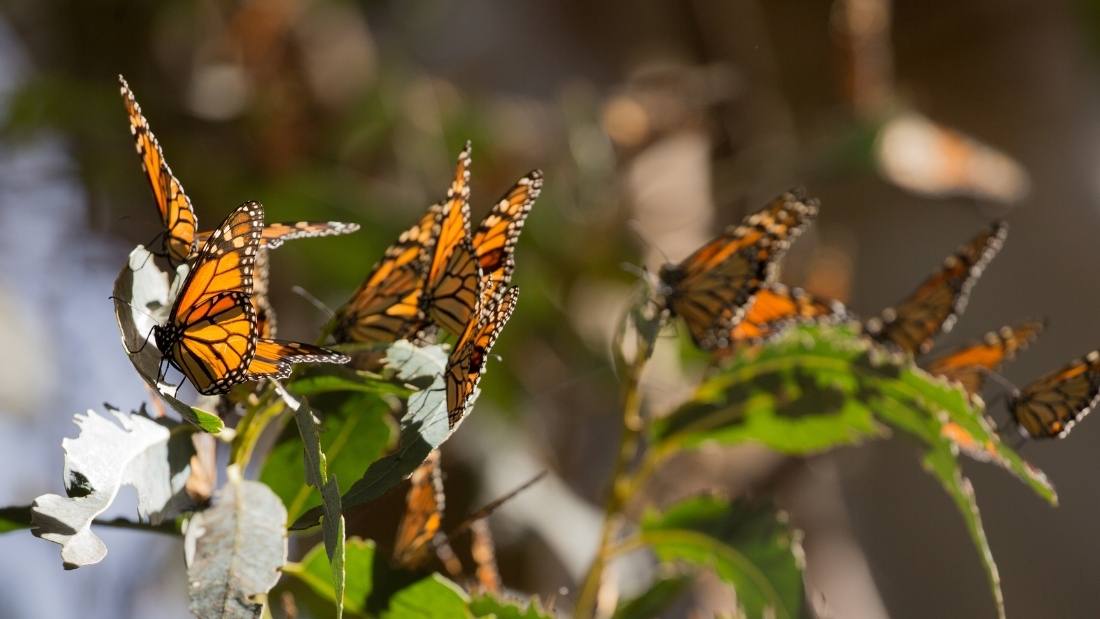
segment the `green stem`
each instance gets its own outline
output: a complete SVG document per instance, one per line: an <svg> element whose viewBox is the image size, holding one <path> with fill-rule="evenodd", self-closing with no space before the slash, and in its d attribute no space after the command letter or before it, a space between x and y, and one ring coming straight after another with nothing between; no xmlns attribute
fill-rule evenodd
<svg viewBox="0 0 1100 619"><path fill-rule="evenodd" d="M623 401L623 425L618 453L605 506L599 544L581 587L574 613L576 619L589 619L595 615L599 590L604 570L613 550L613 538L622 510L636 485L630 482L628 468L637 451L639 435L642 429L640 379L643 370L652 350L652 344L643 335L636 338L638 344L635 356L624 378Z"/></svg>
<svg viewBox="0 0 1100 619"><path fill-rule="evenodd" d="M242 469L246 467L250 460L257 441L269 423L281 413L283 412L285 405L281 398L276 397L268 402L266 397L261 397L258 404L248 408L246 413L237 427L237 433L231 449L230 463L239 465ZM274 390L267 390L264 395L273 394Z"/></svg>

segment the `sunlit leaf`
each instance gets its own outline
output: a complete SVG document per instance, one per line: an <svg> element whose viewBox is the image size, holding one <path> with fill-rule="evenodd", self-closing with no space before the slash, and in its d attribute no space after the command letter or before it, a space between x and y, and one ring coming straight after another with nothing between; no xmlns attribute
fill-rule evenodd
<svg viewBox="0 0 1100 619"><path fill-rule="evenodd" d="M440 346L416 347L406 341L399 341L391 346L386 352L386 367L396 372L398 380L413 384L431 381L429 385L408 398L406 412L400 421L400 435L396 449L370 466L361 478L350 487L342 499L345 510L375 499L410 475L432 450L443 444L451 435L447 414L444 374L448 357ZM321 510L312 509L293 523L294 530L317 525Z"/></svg>
<svg viewBox="0 0 1100 619"><path fill-rule="evenodd" d="M391 395L401 397L409 397L415 390L366 372L359 372L343 366L327 366L322 369L315 369L309 374L296 379L287 384L287 390L296 395L308 396L333 392L361 392L382 395Z"/></svg>
<svg viewBox="0 0 1100 619"><path fill-rule="evenodd" d="M110 411L109 416L102 416L90 410L85 414L75 414L74 420L80 429L79 437L62 439L65 456L65 485L68 496L48 494L37 497L32 506L33 534L61 545L63 564L67 570L101 561L107 554L106 545L91 530L92 521L110 506L123 485L133 486L138 494L138 517L153 524L172 518L192 504L184 489L190 472L190 459L194 452L188 427L166 420L153 420L143 415Z"/></svg>
<svg viewBox="0 0 1100 619"><path fill-rule="evenodd" d="M473 617L467 606L468 602L465 592L457 585L439 574L433 574L399 591L391 597L389 608L380 615L384 619L424 619Z"/></svg>
<svg viewBox="0 0 1100 619"><path fill-rule="evenodd" d="M800 616L803 596L801 553L797 532L791 530L783 517L767 506L732 503L715 497L699 497L683 501L658 514L648 514L642 521L641 541L651 548L661 561L675 561L712 569L717 576L734 587L739 605L749 617L768 617L791 618Z"/></svg>
<svg viewBox="0 0 1100 619"><path fill-rule="evenodd" d="M468 607L472 615L479 618L484 617L492 617L496 619L552 619L554 615L545 611L537 598L524 599L511 599L489 594L482 594L474 597L469 603Z"/></svg>
<svg viewBox="0 0 1100 619"><path fill-rule="evenodd" d="M294 411L296 423L299 430L304 448L304 469L307 482L321 493L323 514L322 524L324 544L330 563L333 580L337 619L343 617L343 602L345 583L345 523L341 507L339 487L336 478L329 474L326 456L321 447L319 432L320 420L315 416L306 399L297 400L276 384L277 390L290 409Z"/></svg>
<svg viewBox="0 0 1100 619"><path fill-rule="evenodd" d="M337 406L327 411L321 429L321 447L326 455L329 473L341 480L355 480L360 478L371 464L377 460L391 443L392 425L389 405L373 394L355 393L350 395ZM284 433L265 461L259 478L269 485L284 502L287 508L289 522L293 522L307 510L320 504L320 493L307 484L302 466L302 448L297 432L291 430Z"/></svg>
<svg viewBox="0 0 1100 619"><path fill-rule="evenodd" d="M346 578L343 599L344 608L353 613L362 614L365 610L365 602L373 587L373 564L375 553L375 544L371 541L353 537L346 540L346 553L345 564ZM284 572L302 581L316 593L335 605L336 597L332 572L323 544L318 544L311 549L299 563L292 563L285 566Z"/></svg>
<svg viewBox="0 0 1100 619"><path fill-rule="evenodd" d="M263 598L276 583L286 559L287 545L285 526L286 514L281 501L267 486L259 482L242 480L233 466L229 468L229 482L215 495L212 508L196 513L190 520L185 536L185 545L188 567L190 610L196 616L206 618L230 618L259 617L263 607Z"/></svg>

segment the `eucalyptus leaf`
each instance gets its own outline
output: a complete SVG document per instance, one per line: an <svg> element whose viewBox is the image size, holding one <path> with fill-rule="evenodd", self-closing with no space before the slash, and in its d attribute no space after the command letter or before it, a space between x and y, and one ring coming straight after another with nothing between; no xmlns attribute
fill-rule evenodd
<svg viewBox="0 0 1100 619"><path fill-rule="evenodd" d="M234 466L229 468L229 482L215 495L212 507L196 514L190 520L185 536L185 546L187 550L190 609L195 616L207 619L255 618L261 615L265 595L278 581L287 553L287 541L284 527L286 515L282 502L265 484L241 479Z"/></svg>
<svg viewBox="0 0 1100 619"><path fill-rule="evenodd" d="M803 594L800 534L789 527L784 516L765 505L753 505L743 502L734 503L714 497L697 497L680 502L661 513L650 513L643 519L640 538L663 561L675 561L712 569L717 576L735 588L738 604L747 617L793 618L801 616Z"/></svg>
<svg viewBox="0 0 1100 619"><path fill-rule="evenodd" d="M389 405L374 393L351 393L336 406L327 409L320 432L321 447L326 456L328 472L339 480L358 480L371 464L379 458L391 444L394 434ZM302 448L298 431L288 428L280 437L263 464L259 479L271 487L287 506L288 522L293 522L307 510L321 504L321 494L306 482L305 472L302 466Z"/></svg>
<svg viewBox="0 0 1100 619"><path fill-rule="evenodd" d="M359 392L382 395L391 395L404 398L414 393L416 389L384 379L380 376L342 366L331 365L311 369L309 373L295 379L287 385L287 389L295 395L308 396L333 392Z"/></svg>
<svg viewBox="0 0 1100 619"><path fill-rule="evenodd" d="M489 594L482 594L473 597L470 601L468 607L472 615L479 618L512 619L553 619L555 615L544 610L541 604L537 598L521 599L512 599Z"/></svg>
<svg viewBox="0 0 1100 619"><path fill-rule="evenodd" d="M150 336L153 326L167 322L173 301L187 274L187 265L180 265L174 273L162 272L151 253L139 244L131 253L115 281L113 291L116 319L126 354L143 380L177 413L206 432L215 433L224 430L224 422L214 413L185 404L174 396L174 387L158 382L162 357Z"/></svg>
<svg viewBox="0 0 1100 619"><path fill-rule="evenodd" d="M375 545L373 541L353 537L346 540L346 556L345 561L346 579L343 597L343 607L350 613L361 614L365 612L366 601L373 588L373 564L375 556ZM313 547L302 559L299 563L292 563L285 566L284 572L300 580L321 597L335 604L337 599L331 567L327 558L324 544L320 543Z"/></svg>
<svg viewBox="0 0 1100 619"><path fill-rule="evenodd" d="M74 420L80 429L79 437L63 439L62 446L65 452L64 476L67 496L48 494L37 497L32 506L33 534L62 545L62 561L67 570L101 561L107 554L106 544L90 530L92 521L110 506L123 485L131 485L137 490L139 518L154 524L173 518L192 504L184 488L190 473L190 460L194 450L187 427L167 420L153 420L142 415L110 411L107 417L90 410L85 414L75 414Z"/></svg>
<svg viewBox="0 0 1100 619"><path fill-rule="evenodd" d="M408 398L406 412L400 420L400 434L397 447L392 453L373 463L342 497L344 511L375 499L406 478L419 466L432 450L443 444L454 433L448 422L444 374L447 363L447 355L440 346L417 347L403 340L392 345L386 352L386 367L395 372L398 379L407 383L415 384L430 381L429 385ZM291 529L302 529L314 526L320 521L321 509L314 508L302 516L292 525ZM477 393L471 399L471 405Z"/></svg>
<svg viewBox="0 0 1100 619"><path fill-rule="evenodd" d="M424 619L473 617L467 606L468 600L465 592L456 584L439 574L433 574L397 592L391 597L388 609L381 614L382 619Z"/></svg>
<svg viewBox="0 0 1100 619"><path fill-rule="evenodd" d="M326 454L322 451L319 433L320 421L313 412L305 398L298 401L283 389L280 384L275 383L276 389L289 408L295 412L295 418L301 437L304 448L304 468L307 482L319 491L322 498L323 518L322 523L324 543L330 563L333 580L337 619L342 618L345 581L345 523L341 508L341 499L337 478L329 475Z"/></svg>

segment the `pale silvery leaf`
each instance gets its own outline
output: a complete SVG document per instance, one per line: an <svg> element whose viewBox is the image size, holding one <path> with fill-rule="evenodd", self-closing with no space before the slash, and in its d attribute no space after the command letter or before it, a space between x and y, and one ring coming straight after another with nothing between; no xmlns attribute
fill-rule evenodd
<svg viewBox="0 0 1100 619"><path fill-rule="evenodd" d="M261 615L264 595L277 583L287 555L287 542L285 526L286 512L282 500L261 482L243 480L234 466L228 472L229 482L215 495L212 507L196 514L189 523L185 536L185 546L187 550L190 608L194 616L206 618L255 618Z"/></svg>
<svg viewBox="0 0 1100 619"><path fill-rule="evenodd" d="M175 516L191 504L185 490L193 448L188 432L172 432L169 425L155 421L143 415L110 411L113 421L90 410L85 414L75 414L74 420L80 429L79 437L63 439L62 446L65 452L65 483L68 497L52 494L41 495L32 504L33 534L61 545L63 563L66 569L97 563L107 555L106 545L91 530L92 521L109 507L123 485L131 485L137 490L139 518L155 525Z"/></svg>
<svg viewBox="0 0 1100 619"><path fill-rule="evenodd" d="M214 414L188 405L173 396L175 387L158 382L163 357L150 336L153 326L167 322L175 298L188 272L187 265L181 265L172 273L161 270L150 252L139 245L130 254L114 284L115 313L125 351L142 379L159 394L170 407L186 419L208 432L216 433L224 429L224 423Z"/></svg>

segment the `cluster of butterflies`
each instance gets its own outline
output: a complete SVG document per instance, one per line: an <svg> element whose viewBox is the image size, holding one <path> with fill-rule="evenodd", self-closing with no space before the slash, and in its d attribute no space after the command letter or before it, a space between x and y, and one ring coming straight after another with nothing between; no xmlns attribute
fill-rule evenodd
<svg viewBox="0 0 1100 619"><path fill-rule="evenodd" d="M742 347L756 344L799 322L853 320L852 316L842 304L775 282L778 260L818 212L818 203L795 190L781 195L677 264L667 264L659 271L660 306L665 313L682 318L695 344L721 358ZM916 357L930 352L935 338L951 329L966 306L971 289L1007 238L1007 226L999 221L960 247L904 300L863 323L864 333L880 344ZM1013 420L1023 435L1032 438L1062 438L1100 399L1100 351L1093 351L1017 390L1006 401ZM959 383L971 395L979 394L987 377L995 376L1000 367L1037 337L1045 325L1040 321L1027 321L988 333L983 339L921 363L926 371Z"/></svg>
<svg viewBox="0 0 1100 619"><path fill-rule="evenodd" d="M342 222L301 222L264 225L263 206L249 201L236 208L214 230L200 233L193 206L171 169L130 88L120 75L121 92L143 170L148 178L163 227L160 253L173 265L187 263L190 268L165 324L154 327L153 336L164 360L181 372L201 394L224 394L237 384L269 378L286 378L296 363L349 363L349 356L312 344L274 339L276 317L267 298L268 270L266 252L291 239L348 234L360 226ZM493 343L510 316L518 299L518 289L509 283L515 267L514 248L531 207L541 191L542 173L536 170L521 178L497 203L475 231L471 232L469 208L470 144L459 155L455 176L443 202L430 207L418 223L399 237L348 302L337 311L334 333L337 343L355 342L384 344L406 338L431 339L440 329L457 337L446 370L448 421L452 429L465 417Z"/></svg>

